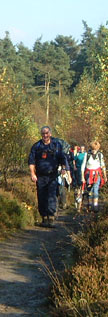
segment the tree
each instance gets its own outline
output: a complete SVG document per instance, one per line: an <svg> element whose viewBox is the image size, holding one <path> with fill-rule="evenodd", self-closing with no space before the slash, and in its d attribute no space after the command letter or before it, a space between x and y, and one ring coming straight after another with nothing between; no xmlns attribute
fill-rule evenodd
<svg viewBox="0 0 108 317"><path fill-rule="evenodd" d="M62 48L56 48L54 44L46 42L43 43L43 44L39 42L39 40L35 43L34 50L34 72L36 85L38 83L41 94L44 91L46 99L46 123L48 123L49 119L49 114L50 106L49 108L50 102L50 95L57 92L58 89L59 93L59 98L61 97L62 91L65 86L65 89L69 86L72 81L71 76L69 72L69 66L70 68L69 62L69 58Z"/></svg>
<svg viewBox="0 0 108 317"><path fill-rule="evenodd" d="M6 67L7 67L9 71L10 68L10 72L15 74L17 82L24 87L29 88L34 84L33 76L32 71L32 51L27 48L21 43L15 47L12 43L9 36L9 32L6 32L6 35L4 39L2 40L0 40L0 59L1 63L0 64L1 72Z"/></svg>
<svg viewBox="0 0 108 317"><path fill-rule="evenodd" d="M68 89L72 83L72 79L73 73L74 72L70 71L70 64L69 57L65 52L63 49L64 48L57 47L56 50L56 56L54 61L53 62L54 69L56 70L56 75L55 82L58 82L59 84L59 99L60 101L63 92L67 92L68 90Z"/></svg>
<svg viewBox="0 0 108 317"><path fill-rule="evenodd" d="M84 31L84 32L82 36L82 40L80 46L80 51L78 55L77 56L76 65L75 63L76 79L76 84L79 82L80 78L84 71L85 70L87 71L89 75L94 77L94 72L96 60L96 41L95 34L92 33L92 29L89 27L85 21L83 21Z"/></svg>
<svg viewBox="0 0 108 317"><path fill-rule="evenodd" d="M100 79L100 72L99 65L97 57L98 55L101 59L101 55L103 55L104 45L107 40L108 29L103 26L100 26L99 30L95 33L93 35L92 31L93 30L89 27L85 21L83 21L84 28L84 32L83 34L81 43L80 48L80 53L78 54L75 66L76 76L76 83L78 83L80 79L80 77L83 73L85 69L88 73L90 77L91 75L93 79L94 80L96 81Z"/></svg>
<svg viewBox="0 0 108 317"><path fill-rule="evenodd" d="M16 61L14 65L14 68L13 68L17 78L18 82L22 83L23 87L28 88L30 89L34 84L33 71L32 66L33 62L33 54L31 50L24 46L22 42L18 45L17 44Z"/></svg>
<svg viewBox="0 0 108 317"><path fill-rule="evenodd" d="M36 43L35 41L34 50L34 72L35 80L36 84L37 82L41 84L39 85L42 93L43 93L43 88L44 90L46 102L46 123L48 123L49 119L49 101L50 85L52 80L55 75L55 71L53 65L53 59L55 59L55 50L53 45L51 45L47 42L46 42L42 44L37 41Z"/></svg>
<svg viewBox="0 0 108 317"><path fill-rule="evenodd" d="M13 169L17 167L18 168L22 168L26 160L26 152L28 141L28 132L30 128L31 124L31 120L29 112L29 102L27 98L27 95L22 87L17 84L14 77L10 75L10 77L6 67L0 77L0 132L1 136L0 145L0 160L1 170L4 176L5 183L7 186L7 174L9 168Z"/></svg>
<svg viewBox="0 0 108 317"><path fill-rule="evenodd" d="M70 73L70 76L72 80L70 84L70 88L75 86L76 76L76 65L77 57L79 53L80 49L80 46L75 39L72 38L72 36L68 36L58 35L53 42L56 48L62 48L63 50L67 55L69 59L69 66L68 73Z"/></svg>
<svg viewBox="0 0 108 317"><path fill-rule="evenodd" d="M99 83L96 84L91 77L90 78L86 72L82 75L80 82L75 89L73 95L73 99L72 108L74 112L74 117L76 117L76 129L78 129L79 138L83 140L81 141L87 146L94 137L99 139L101 141L104 135L105 122L105 113L106 103L102 92L102 88Z"/></svg>
<svg viewBox="0 0 108 317"><path fill-rule="evenodd" d="M79 45L76 40L71 37L73 36L67 36L59 35L55 38L54 42L55 46L63 49L65 53L69 56L70 62L70 69L73 69L71 68L74 63L75 63L77 55L78 55L79 49L80 48Z"/></svg>
<svg viewBox="0 0 108 317"><path fill-rule="evenodd" d="M6 33L6 35L4 39L0 40L0 57L5 66L11 65L12 68L16 59L16 51L15 47L10 39L9 33L8 31L4 32Z"/></svg>
<svg viewBox="0 0 108 317"><path fill-rule="evenodd" d="M97 51L95 67L95 72L97 75L98 80L99 80L103 77L104 79L107 78L108 74L108 29L101 25L98 31L97 32L97 40L96 47Z"/></svg>

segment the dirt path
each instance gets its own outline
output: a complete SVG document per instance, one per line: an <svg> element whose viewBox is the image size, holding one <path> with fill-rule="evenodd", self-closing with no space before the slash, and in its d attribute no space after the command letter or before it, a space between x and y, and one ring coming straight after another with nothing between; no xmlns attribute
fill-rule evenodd
<svg viewBox="0 0 108 317"><path fill-rule="evenodd" d="M51 282L48 276L44 271L41 265L36 262L41 258L42 258L52 271L52 268L48 256L50 257L54 265L55 269L61 271L68 255L69 258L72 247L69 235L73 227L75 233L78 229L78 222L81 227L83 222L83 217L79 215L76 221L72 219L72 214L67 214L63 212L60 212L59 215L56 228L50 229L42 228L38 226L33 228L28 228L16 234L13 234L11 238L3 242L0 242L0 317L5 316L15 317L18 316L29 316L33 317L35 316L40 317L44 316L47 317L51 315L48 312L46 303L49 286ZM47 250L48 254L46 252L45 249Z"/></svg>

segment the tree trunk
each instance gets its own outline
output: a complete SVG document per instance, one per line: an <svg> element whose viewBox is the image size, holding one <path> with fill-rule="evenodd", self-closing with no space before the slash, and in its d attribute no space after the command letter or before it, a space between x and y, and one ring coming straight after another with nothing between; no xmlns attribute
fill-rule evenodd
<svg viewBox="0 0 108 317"><path fill-rule="evenodd" d="M62 96L62 80L59 80L59 102Z"/></svg>
<svg viewBox="0 0 108 317"><path fill-rule="evenodd" d="M49 120L49 108L50 104L49 100L50 102L49 98L49 94L50 80L49 74L48 73L47 78L45 81L45 88L46 102L46 124L48 124Z"/></svg>
<svg viewBox="0 0 108 317"><path fill-rule="evenodd" d="M4 182L5 189L8 189L7 174L7 169L4 168L3 170L3 174Z"/></svg>

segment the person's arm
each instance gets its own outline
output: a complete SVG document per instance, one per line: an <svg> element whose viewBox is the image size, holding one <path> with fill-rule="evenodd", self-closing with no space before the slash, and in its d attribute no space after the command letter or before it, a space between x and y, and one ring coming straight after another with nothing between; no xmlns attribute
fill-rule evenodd
<svg viewBox="0 0 108 317"><path fill-rule="evenodd" d="M31 164L29 166L31 175L31 179L34 183L35 182L37 181L36 170L35 165Z"/></svg>
<svg viewBox="0 0 108 317"><path fill-rule="evenodd" d="M68 178L70 185L72 183L72 179L70 171L68 170L67 172Z"/></svg>
<svg viewBox="0 0 108 317"><path fill-rule="evenodd" d="M77 170L76 164L76 160L73 160L73 164L74 170Z"/></svg>
<svg viewBox="0 0 108 317"><path fill-rule="evenodd" d="M103 173L105 184L107 181L106 169L103 155L101 152L101 166Z"/></svg>
<svg viewBox="0 0 108 317"><path fill-rule="evenodd" d="M104 167L103 169L102 167L104 178L106 184L107 181L106 168Z"/></svg>
<svg viewBox="0 0 108 317"><path fill-rule="evenodd" d="M86 152L81 166L81 179L84 184L85 180L84 174L87 160L87 154Z"/></svg>
<svg viewBox="0 0 108 317"><path fill-rule="evenodd" d="M62 175L66 175L64 174L67 173L69 182L71 183L72 181L70 170L69 161L68 163L67 155L65 155L65 165L62 165L62 170L61 171Z"/></svg>
<svg viewBox="0 0 108 317"><path fill-rule="evenodd" d="M31 149L28 160L28 163L30 171L32 181L36 183L37 179L36 172L36 144L34 144Z"/></svg>

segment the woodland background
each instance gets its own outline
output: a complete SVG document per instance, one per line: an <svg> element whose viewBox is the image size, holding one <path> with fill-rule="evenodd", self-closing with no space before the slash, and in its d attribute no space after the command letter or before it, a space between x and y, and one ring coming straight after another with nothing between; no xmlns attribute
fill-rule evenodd
<svg viewBox="0 0 108 317"><path fill-rule="evenodd" d="M84 31L80 45L70 36L58 35L53 42L42 42L42 38L37 39L33 46L33 50L30 50L21 43L16 46L14 46L7 31L4 39L0 39L0 149L0 240L17 230L30 226L37 225L39 217L36 199L36 189L30 178L28 166L28 156L31 147L40 137L40 130L43 125L48 124L51 126L53 136L62 138L71 145L78 143L78 145L85 145L87 150L91 140L95 138L101 143L101 150L103 151L107 168L108 164L108 107L107 103L108 91L108 28L102 25L99 28L97 32L93 34L85 21L83 21ZM87 222L85 217L85 223L84 232L79 232L73 236L71 231L72 240L72 244L75 248L75 255L76 263L73 268L73 262L69 263L64 273L64 279L56 285L52 297L55 309L52 316L58 317L62 316L67 317L73 316L94 317L108 317L108 311L108 219L107 215L108 207L108 193L106 184L101 191L101 202L102 206L99 215ZM70 213L71 217L77 216L74 207L74 201L72 196L70 202ZM73 261L73 252L70 259ZM74 195L72 191L69 195Z"/></svg>
<svg viewBox="0 0 108 317"><path fill-rule="evenodd" d="M107 145L108 137L108 108L107 104L108 86L108 33L107 22L106 27L101 25L95 34L85 21L83 21L84 31L80 45L70 36L58 35L53 42L42 42L42 38L37 39L33 47L33 51L24 46L22 42L14 46L7 31L4 38L0 40L0 133L1 137L0 144L0 169L4 176L5 182L7 177L7 173L9 169L23 169L27 164L28 155L31 145L40 138L40 129L42 125L49 124L53 132L53 136L57 136L64 139L72 145L76 141L79 145L84 144L88 149L90 140L96 138L100 141L107 162L108 158L108 149Z"/></svg>

